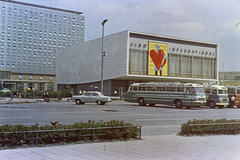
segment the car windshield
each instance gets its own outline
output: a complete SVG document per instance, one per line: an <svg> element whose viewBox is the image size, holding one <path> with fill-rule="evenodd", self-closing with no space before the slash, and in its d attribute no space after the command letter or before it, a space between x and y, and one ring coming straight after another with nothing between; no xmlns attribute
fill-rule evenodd
<svg viewBox="0 0 240 160"><path fill-rule="evenodd" d="M100 92L99 95L101 96L105 96Z"/></svg>
<svg viewBox="0 0 240 160"><path fill-rule="evenodd" d="M228 94L227 90L218 90L218 94Z"/></svg>

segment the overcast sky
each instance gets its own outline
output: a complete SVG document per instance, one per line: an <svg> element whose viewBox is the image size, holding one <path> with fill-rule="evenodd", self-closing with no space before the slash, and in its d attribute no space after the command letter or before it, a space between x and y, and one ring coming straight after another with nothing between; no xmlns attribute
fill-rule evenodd
<svg viewBox="0 0 240 160"><path fill-rule="evenodd" d="M101 37L102 35L102 29L101 22L105 19L109 20L105 25L105 35L113 34L119 32L127 30L149 33L166 36L180 38L202 41L217 43L219 44L219 71L240 71L240 0L16 0L18 1L53 7L83 12L85 19L85 41Z"/></svg>

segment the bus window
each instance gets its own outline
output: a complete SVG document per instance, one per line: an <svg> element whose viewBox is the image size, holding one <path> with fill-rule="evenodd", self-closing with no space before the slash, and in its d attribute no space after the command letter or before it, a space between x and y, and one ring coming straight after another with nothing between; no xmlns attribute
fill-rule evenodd
<svg viewBox="0 0 240 160"><path fill-rule="evenodd" d="M139 86L138 91L146 91L146 87L140 87Z"/></svg>
<svg viewBox="0 0 240 160"><path fill-rule="evenodd" d="M212 94L217 94L217 90L216 89L212 89Z"/></svg>
<svg viewBox="0 0 240 160"><path fill-rule="evenodd" d="M137 91L137 87L132 87L133 92L134 91Z"/></svg>
<svg viewBox="0 0 240 160"><path fill-rule="evenodd" d="M205 89L205 93L209 93L210 95L210 89Z"/></svg>
<svg viewBox="0 0 240 160"><path fill-rule="evenodd" d="M150 91L156 91L156 87L148 87L147 90Z"/></svg>
<svg viewBox="0 0 240 160"><path fill-rule="evenodd" d="M237 94L240 94L240 89L237 89Z"/></svg>
<svg viewBox="0 0 240 160"><path fill-rule="evenodd" d="M177 87L177 92L184 92L184 88L182 87Z"/></svg>
<svg viewBox="0 0 240 160"><path fill-rule="evenodd" d="M204 93L204 89L200 87L197 87L192 89L192 93Z"/></svg>
<svg viewBox="0 0 240 160"><path fill-rule="evenodd" d="M165 87L157 87L157 91L165 91Z"/></svg>
<svg viewBox="0 0 240 160"><path fill-rule="evenodd" d="M167 87L167 91L172 92L176 92L176 87Z"/></svg>
<svg viewBox="0 0 240 160"><path fill-rule="evenodd" d="M227 94L227 90L218 90L218 94Z"/></svg>
<svg viewBox="0 0 240 160"><path fill-rule="evenodd" d="M229 89L228 92L230 94L235 94L234 89Z"/></svg>
<svg viewBox="0 0 240 160"><path fill-rule="evenodd" d="M186 89L186 93L190 93L191 89L192 88L188 87Z"/></svg>

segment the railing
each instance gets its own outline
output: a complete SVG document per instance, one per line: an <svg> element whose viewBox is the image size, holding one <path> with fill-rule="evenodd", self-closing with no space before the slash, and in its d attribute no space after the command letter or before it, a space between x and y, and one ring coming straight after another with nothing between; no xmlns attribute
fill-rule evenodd
<svg viewBox="0 0 240 160"><path fill-rule="evenodd" d="M220 128L218 127L219 128L204 129L194 129L194 131L210 130L220 130L222 135L224 129L237 129L235 128L228 128L230 127L224 128L224 125L240 125L240 123L212 123L210 124L188 124L188 138L190 134L190 131L191 133L190 127L195 126L220 126ZM236 127L239 129L240 129L240 127Z"/></svg>
<svg viewBox="0 0 240 160"><path fill-rule="evenodd" d="M99 136L108 135L106 134L96 134L95 131L98 130L104 130L109 129L113 130L115 129L132 128L139 128L139 139L141 139L141 126L121 126L117 127L106 127L90 128L74 129L70 129L52 130L43 130L29 131L25 131L7 132L0 132L0 135L5 134L18 134L31 133L35 133L35 138L24 138L20 140L34 140L36 141L36 145L38 145L38 140L47 137L39 137L38 135L39 133L58 132L64 132L75 131L79 131L92 130L92 134L78 135L78 137L92 137L92 141L94 142L94 138L95 136ZM8 141L13 141L13 139L8 139L10 140L0 140L0 144L1 143ZM68 137L70 136L64 136L64 138ZM121 132L124 133L126 132Z"/></svg>

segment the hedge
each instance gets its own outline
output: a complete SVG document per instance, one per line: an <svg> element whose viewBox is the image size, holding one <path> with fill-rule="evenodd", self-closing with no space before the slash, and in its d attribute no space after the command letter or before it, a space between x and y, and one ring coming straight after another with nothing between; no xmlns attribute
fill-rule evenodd
<svg viewBox="0 0 240 160"><path fill-rule="evenodd" d="M193 135L215 135L222 134L231 135L235 135L240 133L240 120L237 120L233 119L229 120L224 118L225 119L219 119L215 120L209 119L198 120L196 119L190 120L186 123L181 124L181 129L179 133L177 134L182 135L188 135L189 132L188 127L189 124L201 124L199 125L190 126L190 134ZM203 124L207 124L208 125L203 125ZM215 125L212 125L210 124L214 124Z"/></svg>
<svg viewBox="0 0 240 160"><path fill-rule="evenodd" d="M104 122L100 121L98 122L89 120L86 123L82 122L77 122L72 125L68 125L58 124L55 126L51 125L39 126L36 122L36 124L29 127L22 124L16 125L8 125L10 124L0 126L0 146L2 149L15 147L20 146L24 144L30 146L35 146L36 142L35 138L37 134L26 132L27 131L34 131L51 130L50 132L38 132L38 137L42 137L37 140L38 142L38 146L43 146L47 144L62 143L69 143L81 141L90 141L92 138L92 130L86 129L88 128L111 127L117 127L122 126L122 128L112 129L96 129L94 134L102 134L94 136L94 140L127 140L131 138L137 138L140 134L141 130L139 126L134 126L133 124L122 121L114 120ZM65 130L68 129L81 129L83 130L65 131L57 132L52 130ZM124 128L124 126L132 126L129 128ZM90 135L88 136L79 136L81 135ZM10 134L5 132L12 132Z"/></svg>
<svg viewBox="0 0 240 160"><path fill-rule="evenodd" d="M48 98L59 98L68 97L72 97L72 91L65 89L66 90L56 91L44 91L46 92L44 93L48 92ZM12 92L14 96L17 96L17 99L20 92L21 94L21 98L24 98L24 93L26 93L26 98L32 98L32 95L33 91L29 90L31 91L21 90L23 91L10 91L6 92L0 91L0 96L3 97L10 97L11 93ZM34 90L34 98L43 98L43 94L44 92L42 91L37 91L39 90L35 91Z"/></svg>

